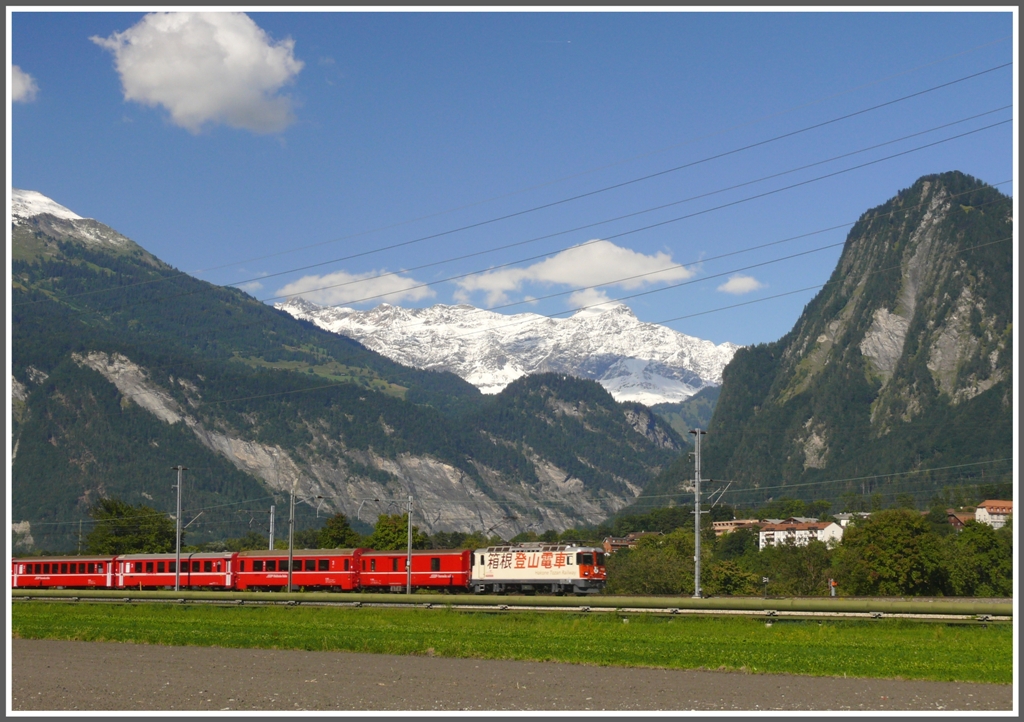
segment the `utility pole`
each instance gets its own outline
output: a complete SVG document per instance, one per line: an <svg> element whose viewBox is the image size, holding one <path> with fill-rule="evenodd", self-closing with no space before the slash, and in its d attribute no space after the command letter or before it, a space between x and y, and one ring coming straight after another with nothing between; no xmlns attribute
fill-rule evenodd
<svg viewBox="0 0 1024 722"><path fill-rule="evenodd" d="M701 490L700 486L701 480L701 458L700 454L701 442L701 436L707 433L697 428L689 432L695 435L695 450L694 454L695 464L695 508L694 512L695 518L695 552L694 556L695 568L695 589L693 598L702 598L702 593L700 576L701 566L701 512L700 508Z"/></svg>
<svg viewBox="0 0 1024 722"><path fill-rule="evenodd" d="M293 549L294 527L295 493L295 482L293 482L290 497L289 539L288 540L288 574L287 591L292 593L293 567Z"/></svg>
<svg viewBox="0 0 1024 722"><path fill-rule="evenodd" d="M181 544L181 506L182 484L182 472L188 468L179 465L171 469L177 471L177 501L176 524L176 550L175 573L175 592L179 591L180 587L180 566Z"/></svg>
<svg viewBox="0 0 1024 722"><path fill-rule="evenodd" d="M274 516L275 506L272 504L270 514L269 548L272 552L274 548ZM277 450L275 449L271 451L275 459L275 484L276 488L279 488L279 477L278 454Z"/></svg>
<svg viewBox="0 0 1024 722"><path fill-rule="evenodd" d="M411 580L412 576L411 569L412 545L412 506L413 496L409 494L408 501L407 530L407 595L411 595Z"/></svg>

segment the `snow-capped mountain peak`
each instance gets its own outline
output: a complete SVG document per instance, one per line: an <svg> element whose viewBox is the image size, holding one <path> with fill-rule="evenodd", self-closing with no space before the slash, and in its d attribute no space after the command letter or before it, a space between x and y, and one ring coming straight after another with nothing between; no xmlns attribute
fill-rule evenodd
<svg viewBox="0 0 1024 722"><path fill-rule="evenodd" d="M46 213L59 218L71 220L80 220L84 218L37 191L17 189L12 189L12 198L11 209L13 221L15 225L28 218Z"/></svg>
<svg viewBox="0 0 1024 722"><path fill-rule="evenodd" d="M345 335L397 362L419 368L451 371L486 393L497 393L514 380L530 373L557 372L598 381L618 400L652 404L685 400L706 386L720 384L722 371L739 346L727 342L719 345L639 320L625 304L610 304L583 310L564 320L530 313L505 315L465 305L436 305L428 308L410 309L383 304L366 311L335 307L322 307L298 297L275 305L292 316L313 322L326 330Z"/></svg>

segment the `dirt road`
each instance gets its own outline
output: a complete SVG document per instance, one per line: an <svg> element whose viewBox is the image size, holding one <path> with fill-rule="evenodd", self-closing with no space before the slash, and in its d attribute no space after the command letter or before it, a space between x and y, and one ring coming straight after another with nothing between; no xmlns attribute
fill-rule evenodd
<svg viewBox="0 0 1024 722"><path fill-rule="evenodd" d="M12 710L164 710L168 711L263 710L473 710L1012 710L1013 689L1008 685L853 679L719 672L579 666L571 664L394 656L337 652L151 646L147 645L14 639L12 643Z"/></svg>

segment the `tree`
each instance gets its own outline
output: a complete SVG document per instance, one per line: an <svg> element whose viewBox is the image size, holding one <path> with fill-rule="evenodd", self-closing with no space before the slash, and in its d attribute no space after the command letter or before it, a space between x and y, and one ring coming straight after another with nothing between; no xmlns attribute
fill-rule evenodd
<svg viewBox="0 0 1024 722"><path fill-rule="evenodd" d="M715 557L722 560L733 560L742 556L756 555L759 547L758 534L756 530L748 528L740 528L732 532L724 534L715 541Z"/></svg>
<svg viewBox="0 0 1024 722"><path fill-rule="evenodd" d="M362 536L351 527L345 514L338 513L328 519L325 525L319 530L318 543L320 548L354 548L362 545Z"/></svg>
<svg viewBox="0 0 1024 722"><path fill-rule="evenodd" d="M241 537L227 540L225 544L225 549L230 551L262 550L268 548L268 539L257 532L251 530Z"/></svg>
<svg viewBox="0 0 1024 722"><path fill-rule="evenodd" d="M712 563L707 576L707 582L702 584L706 593L715 596L745 596L757 594L759 590L760 579L756 574L743 570L735 561L723 560Z"/></svg>
<svg viewBox="0 0 1024 722"><path fill-rule="evenodd" d="M823 541L811 540L805 545L799 546L792 544L769 545L755 556L742 558L738 562L743 563L750 559L750 563L743 566L761 577L767 576L771 581L769 589L774 594L790 596L821 596L828 593L827 583L830 577L833 552Z"/></svg>
<svg viewBox="0 0 1024 722"><path fill-rule="evenodd" d="M1013 560L1012 537L999 533L990 526L973 521L967 521L960 533L946 538L949 545L949 581L951 593L958 596L1012 596L1012 582Z"/></svg>
<svg viewBox="0 0 1024 722"><path fill-rule="evenodd" d="M382 551L398 550L407 548L408 520L408 514L401 514L389 515L385 514L379 516L374 530L367 541L371 549ZM419 531L417 527L413 525L413 549L429 549L429 537Z"/></svg>
<svg viewBox="0 0 1024 722"><path fill-rule="evenodd" d="M98 522L86 538L86 547L89 554L117 555L135 553L160 553L174 551L176 526L167 514L143 505L136 507L118 499L101 499L90 509L90 516Z"/></svg>
<svg viewBox="0 0 1024 722"><path fill-rule="evenodd" d="M891 509L874 513L869 519L847 527L834 559L835 573L841 590L854 595L875 595L886 596L939 594L945 586L944 562L940 538L932 531L927 520L916 512L904 509Z"/></svg>

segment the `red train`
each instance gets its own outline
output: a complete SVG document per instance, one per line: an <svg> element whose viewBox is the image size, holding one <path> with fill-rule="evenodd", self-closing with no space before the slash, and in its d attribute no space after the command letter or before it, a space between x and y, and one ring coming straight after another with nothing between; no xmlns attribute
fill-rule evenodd
<svg viewBox="0 0 1024 722"><path fill-rule="evenodd" d="M276 550L211 553L182 553L180 570L176 569L175 553L106 556L16 558L12 560L12 588L109 589L174 589L176 574L181 589L256 591L282 591L288 584L288 552ZM411 588L456 592L542 592L583 594L599 592L605 583L604 550L573 545L533 543L474 550L416 550L412 552ZM292 550L292 590L388 592L405 591L408 576L406 551L381 551L360 548L343 549Z"/></svg>

